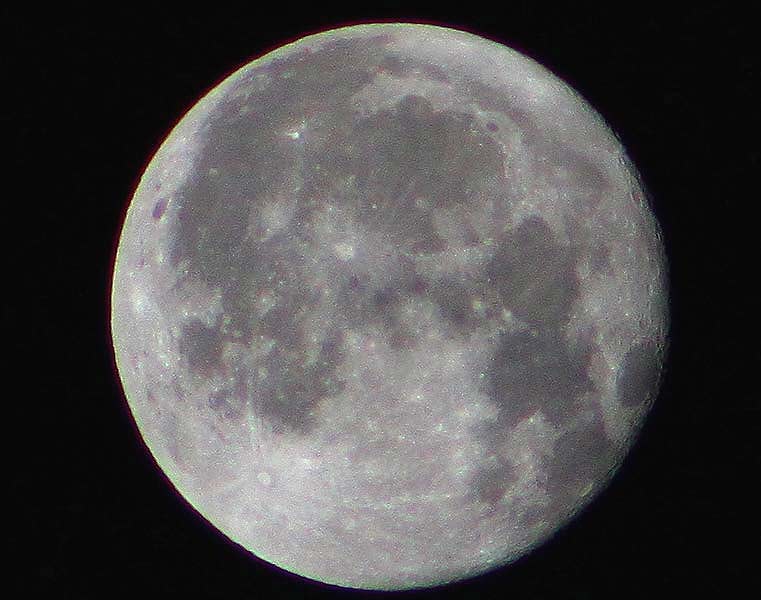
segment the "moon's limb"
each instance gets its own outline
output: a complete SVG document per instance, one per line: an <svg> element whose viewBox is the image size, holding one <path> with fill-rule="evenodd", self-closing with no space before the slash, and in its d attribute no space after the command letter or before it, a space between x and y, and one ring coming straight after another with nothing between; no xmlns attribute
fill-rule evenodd
<svg viewBox="0 0 761 600"><path fill-rule="evenodd" d="M112 325L117 361L129 403L146 443L175 486L204 517L245 548L281 567L320 581L361 588L410 588L464 578L518 558L552 534L603 487L629 447L657 391L667 324L665 262L658 229L635 170L603 120L572 90L536 63L501 45L461 32L432 26L387 24L350 27L302 39L240 69L196 105L172 132L148 167L126 216L114 273Z"/></svg>

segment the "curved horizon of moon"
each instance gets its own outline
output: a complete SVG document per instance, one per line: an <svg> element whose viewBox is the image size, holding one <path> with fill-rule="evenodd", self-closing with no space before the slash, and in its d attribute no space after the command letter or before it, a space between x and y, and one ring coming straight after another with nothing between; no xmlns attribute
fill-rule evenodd
<svg viewBox="0 0 761 600"><path fill-rule="evenodd" d="M347 27L305 37L246 65L214 88L175 127L147 167L126 214L114 268L111 323L117 366L131 411L148 448L179 492L208 521L243 548L278 567L321 582L364 589L401 589L432 586L473 576L514 561L547 540L605 487L629 450L657 393L668 330L666 264L659 229L636 169L602 118L571 88L536 62L498 43L461 31L431 25L376 24Z"/></svg>

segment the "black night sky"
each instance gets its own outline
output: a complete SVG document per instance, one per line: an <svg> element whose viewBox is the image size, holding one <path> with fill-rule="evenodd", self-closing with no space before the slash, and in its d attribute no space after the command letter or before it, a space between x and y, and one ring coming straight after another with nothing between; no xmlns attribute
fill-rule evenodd
<svg viewBox="0 0 761 600"><path fill-rule="evenodd" d="M4 205L11 283L3 293L2 318L11 346L5 377L23 384L6 386L7 494L10 498L10 598L350 598L378 595L317 585L259 562L207 526L171 488L139 439L115 375L107 323L109 280L120 222L139 175L169 130L206 91L239 66L287 41L330 27L381 20L426 22L462 28L503 42L536 59L576 88L610 123L637 164L654 200L670 260L672 325L670 353L662 393L636 447L608 490L555 539L511 567L445 588L393 595L443 599L650 598L669 594L732 598L734 585L758 589L760 523L752 489L761 472L761 405L757 382L761 361L758 332L758 223L750 217L758 201L759 150L757 85L761 66L750 13L718 3L686 3L663 12L668 3L555 7L520 1L505 8L472 3L456 10L326 7L319 2L305 13L295 3L268 14L221 5L190 10L121 8L90 10L1 8L4 109L1 114L7 149Z"/></svg>

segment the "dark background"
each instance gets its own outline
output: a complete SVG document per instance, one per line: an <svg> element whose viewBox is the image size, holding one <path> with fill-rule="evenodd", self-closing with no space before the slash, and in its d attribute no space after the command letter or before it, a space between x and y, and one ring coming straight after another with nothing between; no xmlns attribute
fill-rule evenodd
<svg viewBox="0 0 761 600"><path fill-rule="evenodd" d="M642 172L663 228L671 268L672 346L661 397L627 463L607 491L577 520L539 550L506 569L443 589L399 595L432 598L649 598L669 594L733 598L732 587L759 583L759 505L751 490L761 473L758 374L761 362L757 332L759 235L752 214L758 200L759 153L757 100L751 90L759 72L757 35L749 12L715 3L699 7L610 3L616 11L577 5L562 9L531 2L496 11L471 3L458 11L397 9L305 9L293 4L277 12L239 11L220 5L195 10L117 9L101 10L1 9L3 96L2 128L10 156L3 203L8 285L3 295L3 329L11 344L6 387L6 492L13 504L6 516L13 555L9 597L102 598L142 596L172 598L354 598L365 594L314 584L255 560L206 525L175 493L141 444L116 379L107 328L109 279L120 223L138 177L171 127L204 93L239 66L281 43L324 28L379 19L449 24L502 41L539 61L577 88L613 126Z"/></svg>

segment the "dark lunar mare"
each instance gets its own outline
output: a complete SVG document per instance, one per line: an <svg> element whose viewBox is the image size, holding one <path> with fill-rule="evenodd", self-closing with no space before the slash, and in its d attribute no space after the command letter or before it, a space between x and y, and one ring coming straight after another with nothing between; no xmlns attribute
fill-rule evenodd
<svg viewBox="0 0 761 600"><path fill-rule="evenodd" d="M663 361L662 351L654 342L647 340L635 345L628 351L623 360L620 373L617 379L617 391L619 400L624 406L633 407L640 405L652 400L652 396L643 393L644 389L650 394L656 394L660 373L660 366Z"/></svg>
<svg viewBox="0 0 761 600"><path fill-rule="evenodd" d="M618 458L618 450L611 441L605 431L601 417L597 415L589 420L566 430L555 443L553 456L543 460L548 473L547 489L549 504L545 509L543 517L550 520L564 520L581 504L581 495L589 491L592 485L596 486L605 482L615 466Z"/></svg>
<svg viewBox="0 0 761 600"><path fill-rule="evenodd" d="M268 421L276 432L308 435L315 427L315 409L345 388L335 372L345 357L344 330L374 326L387 332L389 343L402 352L417 345L413 334L402 325L399 309L407 297L424 296L433 300L454 334L466 338L507 308L533 332L505 333L484 372L483 388L499 410L496 423L476 430L493 457L473 477L473 492L480 501L495 505L515 478L514 466L499 453L512 426L538 408L559 428L570 428L557 443L555 462L549 464L550 483L562 503L597 476L597 466L610 445L598 419L580 429L569 425L578 413L583 395L594 390L586 370L594 345L568 346L563 332L580 287L575 268L578 254L556 240L546 221L532 216L499 239L495 256L480 275L423 280L415 274L413 262L400 259L399 274L376 286L349 261L334 267L330 284L336 295L336 308L315 356L310 356L304 328L321 305L311 260L320 243L310 223L329 200L362 226L383 236L404 255L436 254L448 248L432 224L436 211L448 211L462 227L467 245L483 244L475 227L469 227L469 213L484 206L496 207L491 219L500 226L518 188L505 174L505 154L488 132L472 115L451 110L437 111L426 98L409 94L393 107L360 119L348 100L379 72L404 73L416 68L443 82L448 77L429 66L381 50L364 40L333 42L316 51L305 51L253 70L233 86L242 96L228 97L208 120L203 149L191 175L169 206L158 203L155 218L174 210L169 256L177 269L187 269L187 278L221 289L225 317L211 326L193 320L183 327L180 348L190 370L202 376L225 371L221 352L225 343L273 344L260 370L231 373L235 382L209 398L209 407L223 419L242 419L249 410ZM565 191L587 203L601 187L601 173L576 152L545 143L525 114L490 87L481 85L476 91L485 109L495 109L514 116L525 131L525 141L539 164L561 163L573 173ZM295 200L287 231L266 231L265 204L276 199ZM251 94L249 106L245 95L256 73L267 73L272 79L266 87ZM631 355L632 370L647 373L646 356ZM284 135L303 119L308 123L298 140ZM486 309L476 312L472 300L478 295ZM623 394L637 386L624 380L619 384ZM271 307L262 296L264 289L273 297Z"/></svg>
<svg viewBox="0 0 761 600"><path fill-rule="evenodd" d="M561 513L568 508L576 489L594 481L599 474L596 465L607 465L605 454L596 455L587 448L608 449L610 443L602 427L598 407L584 405L585 394L596 391L588 372L591 356L599 349L585 336L573 347L565 339L570 309L578 297L580 285L576 269L576 251L558 242L546 222L538 217L530 217L522 222L502 243L485 271L489 281L499 292L501 303L530 328L501 334L496 351L486 367L483 389L499 409L495 422L476 427L480 439L499 458L512 428L538 410L559 431L567 430L554 447L555 455L543 465L548 471L548 489L562 488L564 492L555 494L548 512ZM509 457L494 460L476 474L473 491L482 502L493 506L506 493L515 476ZM579 414L592 408L592 426L577 422ZM568 471L575 473L574 488L568 481Z"/></svg>
<svg viewBox="0 0 761 600"><path fill-rule="evenodd" d="M276 430L307 434L314 425L312 418L316 405L339 392L343 386L333 375L342 358L342 332L350 327L376 326L387 332L390 345L400 350L415 346L415 339L399 320L399 310L406 297L425 294L429 284L415 275L413 262L401 257L400 274L377 287L349 263L335 268L330 284L338 295L337 310L315 364L307 364L304 326L320 302L309 260L321 243L309 223L328 198L366 229L380 233L403 253L435 253L447 247L433 227L432 216L437 209L464 207L487 194L499 206L505 189L501 152L495 141L474 125L473 116L453 111L436 111L425 98L408 94L396 106L360 119L347 100L375 77L374 64L383 69L415 68L411 63L360 42L332 42L318 51L301 53L253 71L235 87L245 93L257 71L271 75L271 84L255 94L249 107L244 98L224 100L216 115L209 117L203 149L193 172L172 203L175 214L170 239L170 258L176 267L213 288L221 288L224 317L210 327L194 321L183 327L180 349L191 371L203 376L223 372L222 346L231 341L249 344L272 340L275 345L261 365L269 376L256 381L247 373L233 373L238 382L209 401L226 418L241 417L231 398L245 391L253 410L271 421ZM296 200L288 229L268 237L263 216L264 204L278 197ZM284 135L305 116L310 123L298 141ZM275 304L263 312L256 301L262 290L270 290Z"/></svg>

